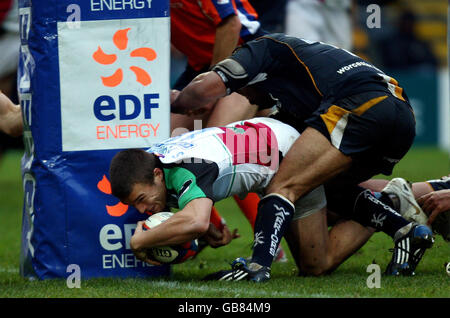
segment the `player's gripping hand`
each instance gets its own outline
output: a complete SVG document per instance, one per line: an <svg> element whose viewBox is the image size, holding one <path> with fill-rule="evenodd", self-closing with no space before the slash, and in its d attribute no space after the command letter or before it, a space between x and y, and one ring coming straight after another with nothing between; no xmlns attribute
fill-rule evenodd
<svg viewBox="0 0 450 318"><path fill-rule="evenodd" d="M159 262L149 258L148 257L147 249L143 248L139 249L135 248L134 244L133 244L138 238L139 240L139 236L144 235L143 225L145 221L138 221L137 224L135 231L130 241L130 246L136 258L151 265L159 266L163 264Z"/></svg>
<svg viewBox="0 0 450 318"><path fill-rule="evenodd" d="M428 221L428 225L431 225L436 218L439 214L444 212L450 210L450 190L437 190L439 191L434 191L424 195L416 200L422 208L429 216Z"/></svg>
<svg viewBox="0 0 450 318"><path fill-rule="evenodd" d="M204 113L206 110L202 108L198 109L191 109L184 107L173 105L180 94L179 90L172 89L170 92L170 96L171 110L172 113L181 114L191 116Z"/></svg>
<svg viewBox="0 0 450 318"><path fill-rule="evenodd" d="M204 236L204 238L211 247L216 248L227 245L228 244L234 239L239 238L240 236L237 229L234 229L232 234L227 226L228 225L224 225L221 232L215 225L214 226L211 222L209 228L207 232Z"/></svg>

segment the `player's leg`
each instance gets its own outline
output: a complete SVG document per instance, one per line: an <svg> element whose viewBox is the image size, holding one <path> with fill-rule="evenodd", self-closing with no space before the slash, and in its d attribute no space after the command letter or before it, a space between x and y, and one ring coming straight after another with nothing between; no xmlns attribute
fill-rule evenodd
<svg viewBox="0 0 450 318"><path fill-rule="evenodd" d="M307 131L298 139L297 156L303 159L298 161L298 166L289 161L281 163L280 172L285 164L293 164L283 174L278 174L274 179L269 189L270 193L279 193L290 198L295 198L296 193L301 195L308 190L308 184L300 179L296 179L297 175L305 180L315 182L324 182L329 180L324 172L332 166L331 175L334 171L343 172L340 176L349 179L348 185L359 183L378 173L390 174L395 163L405 155L412 143L414 136L414 121L410 106L391 96L386 95L382 96L376 93L368 93L344 99L336 105L330 106L318 116L306 122L318 129L317 134L328 137L331 145L343 153L340 158L337 154L334 162L327 157L328 152L319 146L327 144L319 142L321 138L317 138L319 149L325 155L314 158L308 148L314 144L310 138L309 143L301 143ZM431 246L433 242L431 230L425 226L412 224L387 205L380 201L369 191L362 191L357 187L341 186L342 190L351 192L349 200L352 204L351 208L354 213L353 218L365 226L371 226L383 231L393 237L395 244L393 259L388 267L388 272L395 275L401 273L408 275L413 273L425 250ZM354 164L345 166L345 160L338 160L351 155ZM312 162L317 162L316 170L305 171Z"/></svg>
<svg viewBox="0 0 450 318"><path fill-rule="evenodd" d="M326 211L322 208L319 213L314 211L323 206L320 197L326 195L319 192L320 186L296 202L296 212L293 218L287 237L292 252L300 269L306 274L319 275L332 271L348 257L358 249L368 240L375 230L383 231L393 237L401 229L410 223L403 218L372 195L370 191L363 188L342 183L338 178L326 185L327 195L322 201L327 201L328 207L342 215L348 220L337 223L329 232L326 216Z"/></svg>
<svg viewBox="0 0 450 318"><path fill-rule="evenodd" d="M425 181L415 182L411 184L412 191L416 199L424 195L437 190L442 189L450 189L450 177L443 177L439 179ZM383 179L371 179L360 183L360 186L371 190L377 192L381 192L386 186L390 181Z"/></svg>
<svg viewBox="0 0 450 318"><path fill-rule="evenodd" d="M401 274L408 275L412 275L426 249L432 246L433 240L431 231L427 226L418 224L406 219L389 205L389 199L384 193L380 196L370 190L357 186L339 186L339 182L327 187L327 198L329 207L334 211L351 219L359 223L363 226L373 228L377 231L381 231L389 235L393 240L395 245L392 259L386 270L386 274L397 275Z"/></svg>
<svg viewBox="0 0 450 318"><path fill-rule="evenodd" d="M369 179L369 180L362 182L359 184L361 187L369 189L375 192L381 192L386 185L388 184L389 180L381 179Z"/></svg>
<svg viewBox="0 0 450 318"><path fill-rule="evenodd" d="M276 193L284 197L293 202L313 189L329 180L350 167L352 160L350 156L345 155L331 144L327 138L320 132L313 128L308 127L296 141L283 159L278 171L267 188L266 193Z"/></svg>
<svg viewBox="0 0 450 318"><path fill-rule="evenodd" d="M389 181L387 180L376 180L372 179L362 183L359 185L375 192L375 195L379 197L384 195L387 200L385 202L391 207L400 212L403 217L409 220L422 224L426 224L428 219L427 215L421 208L416 200L421 197L435 190L432 185L437 185L432 181L441 181L439 180L432 180L425 182L417 182L412 184L402 178L395 178Z"/></svg>
<svg viewBox="0 0 450 318"><path fill-rule="evenodd" d="M308 194L309 197L318 186L346 167L350 165L351 159L332 146L326 138L320 133L312 129L306 129L306 131L292 143L286 153L277 172L269 185L266 196L260 202L258 209L258 217L255 226L255 245L253 251L251 262L263 267L270 268L274 255L274 251L284 235L294 214L295 208L292 202L296 202L296 197L292 195L289 197L292 192L297 196ZM272 181L277 178L280 174L290 182L289 178L296 179L291 184L295 185L295 190L289 189L285 192L271 190ZM295 149L298 145L300 149L305 149L302 153ZM302 141L304 137L308 140L306 144ZM298 184L304 188L299 189ZM314 146L307 144L311 142Z"/></svg>
<svg viewBox="0 0 450 318"><path fill-rule="evenodd" d="M295 208L292 203L329 179L350 166L351 158L342 154L339 150L332 146L324 136L313 128L308 128L294 143L281 163L280 167L267 189L268 194L261 201L258 208L258 217L255 227L255 242L251 262L263 268L270 268L274 254L273 246L279 244L286 231L293 216Z"/></svg>
<svg viewBox="0 0 450 318"><path fill-rule="evenodd" d="M246 197L242 199L236 195L235 194L234 199L253 229L255 224L257 214L258 204L260 200L258 195L255 193L249 193Z"/></svg>
<svg viewBox="0 0 450 318"><path fill-rule="evenodd" d="M429 182L423 181L425 182L416 182L412 184L412 190L416 199L420 198L420 197L433 191L434 191L433 187L431 186Z"/></svg>
<svg viewBox="0 0 450 318"><path fill-rule="evenodd" d="M289 245L291 252L302 275L320 275L330 273L357 251L360 247L364 245L374 232L374 230L363 226L355 221L347 220L338 223L329 230L328 229L326 217L326 208L320 209L320 211L306 217L293 220L286 235L286 239Z"/></svg>

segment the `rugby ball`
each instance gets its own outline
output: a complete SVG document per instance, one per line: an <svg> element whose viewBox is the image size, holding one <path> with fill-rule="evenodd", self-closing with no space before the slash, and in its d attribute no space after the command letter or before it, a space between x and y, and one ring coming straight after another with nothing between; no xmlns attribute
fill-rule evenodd
<svg viewBox="0 0 450 318"><path fill-rule="evenodd" d="M196 255L198 251L198 243L197 239L191 241L184 244L173 246L158 247L150 248L147 252L148 257L161 263L168 264L178 264L190 259ZM143 230L150 230L154 228L167 220L175 214L171 212L160 212L150 216L143 224Z"/></svg>

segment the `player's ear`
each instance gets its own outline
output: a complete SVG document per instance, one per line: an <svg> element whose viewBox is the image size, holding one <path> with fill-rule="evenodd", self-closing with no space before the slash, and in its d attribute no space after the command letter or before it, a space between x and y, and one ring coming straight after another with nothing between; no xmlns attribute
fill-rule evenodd
<svg viewBox="0 0 450 318"><path fill-rule="evenodd" d="M162 170L162 169L156 167L156 168L153 169L154 178L161 182L165 181L164 180L164 174Z"/></svg>

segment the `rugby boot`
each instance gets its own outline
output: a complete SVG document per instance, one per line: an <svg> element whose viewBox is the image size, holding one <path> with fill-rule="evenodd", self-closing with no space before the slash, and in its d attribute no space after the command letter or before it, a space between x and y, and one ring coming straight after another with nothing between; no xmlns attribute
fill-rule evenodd
<svg viewBox="0 0 450 318"><path fill-rule="evenodd" d="M431 248L434 242L432 231L428 226L414 223L411 223L406 226L397 232L394 238L395 246L394 246L392 258L384 274L389 275L397 276L401 275L406 276L411 276L415 275L415 269L425 253L426 249Z"/></svg>

